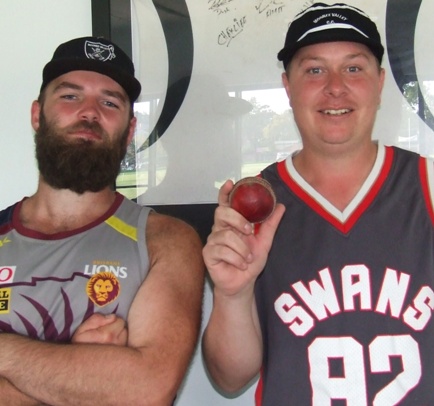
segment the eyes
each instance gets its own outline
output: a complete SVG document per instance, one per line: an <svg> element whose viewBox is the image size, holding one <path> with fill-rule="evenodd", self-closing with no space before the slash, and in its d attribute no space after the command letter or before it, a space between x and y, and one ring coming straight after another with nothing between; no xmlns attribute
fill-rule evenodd
<svg viewBox="0 0 434 406"><path fill-rule="evenodd" d="M352 67L348 67L348 71L352 73L356 73L362 70L360 67L356 66L350 66Z"/></svg>
<svg viewBox="0 0 434 406"><path fill-rule="evenodd" d="M109 107L118 109L120 108L119 105L111 101L105 100L107 101L103 101L103 105L104 104Z"/></svg>
<svg viewBox="0 0 434 406"><path fill-rule="evenodd" d="M313 67L307 67L305 70L306 73L314 76L323 74L327 72L327 70L325 67L315 66ZM362 67L355 65L351 65L344 68L343 71L349 73L357 73L362 71Z"/></svg>
<svg viewBox="0 0 434 406"><path fill-rule="evenodd" d="M103 96L99 101L101 105L110 109L120 109L122 105L123 104L114 97L110 96ZM59 99L63 100L67 102L80 102L82 97L78 94L72 93L62 93L64 94L59 94Z"/></svg>

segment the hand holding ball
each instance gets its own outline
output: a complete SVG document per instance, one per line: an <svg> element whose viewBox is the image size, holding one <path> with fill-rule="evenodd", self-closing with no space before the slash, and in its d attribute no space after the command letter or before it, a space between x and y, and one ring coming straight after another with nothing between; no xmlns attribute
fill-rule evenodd
<svg viewBox="0 0 434 406"><path fill-rule="evenodd" d="M269 182L264 179L257 177L247 177L236 182L229 196L229 200L230 206L245 217L250 223L260 223L264 221L273 213L276 203L276 197Z"/></svg>

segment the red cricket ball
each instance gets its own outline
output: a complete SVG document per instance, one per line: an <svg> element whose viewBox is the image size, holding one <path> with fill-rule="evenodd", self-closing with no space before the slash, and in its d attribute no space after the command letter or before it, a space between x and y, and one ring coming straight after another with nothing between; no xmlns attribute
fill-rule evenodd
<svg viewBox="0 0 434 406"><path fill-rule="evenodd" d="M236 182L229 196L229 200L230 206L244 216L250 223L259 223L264 221L273 213L276 203L276 197L269 182L264 179L257 177L247 177Z"/></svg>

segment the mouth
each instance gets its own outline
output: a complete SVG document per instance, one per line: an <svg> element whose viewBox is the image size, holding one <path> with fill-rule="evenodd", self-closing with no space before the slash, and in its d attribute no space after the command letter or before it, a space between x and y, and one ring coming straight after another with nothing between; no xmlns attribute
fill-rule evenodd
<svg viewBox="0 0 434 406"><path fill-rule="evenodd" d="M87 130L78 130L72 133L77 137L77 138L85 140L100 140L101 138L101 136L97 133L93 131Z"/></svg>
<svg viewBox="0 0 434 406"><path fill-rule="evenodd" d="M321 110L321 112L327 115L338 116L344 115L349 113L353 110L349 109L327 109L325 110Z"/></svg>
<svg viewBox="0 0 434 406"><path fill-rule="evenodd" d="M102 140L102 131L99 125L97 124L80 123L71 127L68 132L68 133L73 135L77 138L84 140Z"/></svg>

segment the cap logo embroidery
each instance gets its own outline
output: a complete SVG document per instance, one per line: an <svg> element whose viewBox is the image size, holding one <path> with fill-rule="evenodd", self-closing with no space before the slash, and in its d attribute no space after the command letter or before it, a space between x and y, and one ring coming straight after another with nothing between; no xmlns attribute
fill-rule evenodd
<svg viewBox="0 0 434 406"><path fill-rule="evenodd" d="M109 61L115 58L116 56L114 52L114 45L105 45L99 42L85 41L85 53L87 58L102 61L102 62Z"/></svg>
<svg viewBox="0 0 434 406"><path fill-rule="evenodd" d="M317 18L312 21L316 24L323 19L332 17L337 18L341 20L346 21L347 19L348 18L340 14L334 13L326 13L328 14L324 14ZM330 20L326 22L327 24L331 22L334 22L334 20Z"/></svg>

